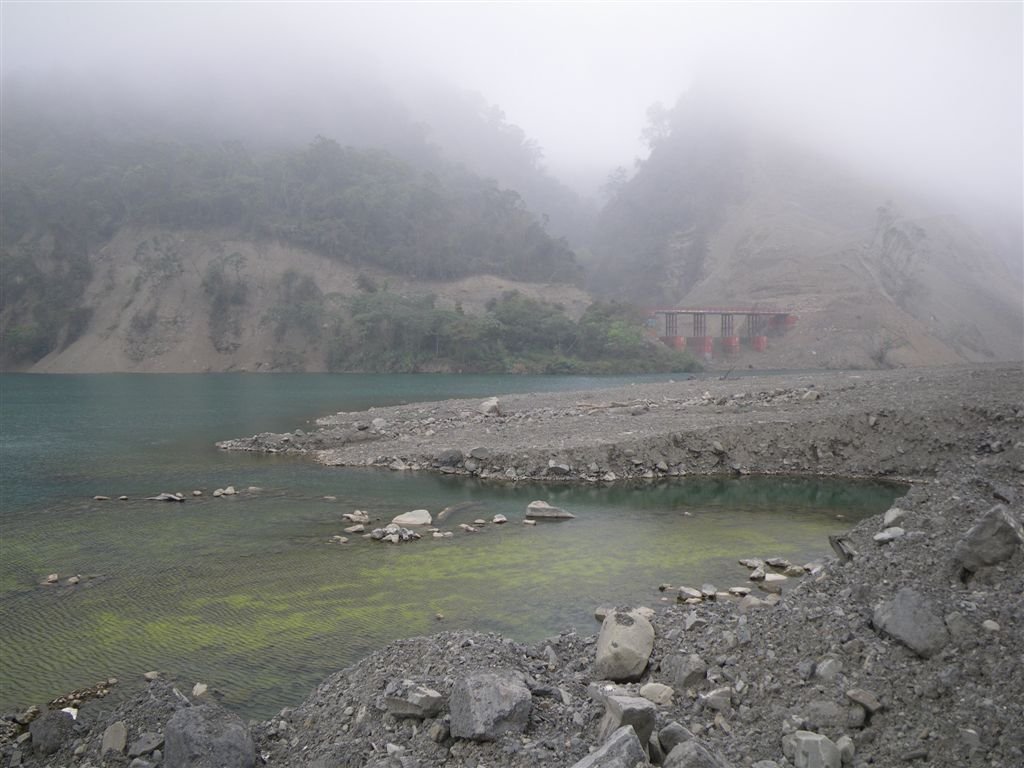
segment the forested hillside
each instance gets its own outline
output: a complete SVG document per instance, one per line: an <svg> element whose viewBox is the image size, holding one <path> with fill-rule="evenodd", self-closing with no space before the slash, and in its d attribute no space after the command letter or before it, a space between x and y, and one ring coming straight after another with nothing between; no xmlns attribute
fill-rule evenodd
<svg viewBox="0 0 1024 768"><path fill-rule="evenodd" d="M688 368L693 362L650 343L642 332L643 318L627 307L610 304L588 309L577 286L584 279L567 240L548 234L545 217L530 211L516 190L474 173L466 163L447 160L436 145L416 142L417 130L392 131L383 138L404 136L393 151L379 146L346 146L320 135L304 146L220 138L195 129L178 132L141 110L123 112L124 124L80 99L67 102L67 120L41 95L16 86L4 90L0 239L0 323L3 364L20 368L48 357L47 370L162 370L180 368L286 370L647 370ZM560 194L558 184L549 185L523 133L495 115L476 128L478 143L498 138L506 146L480 156L508 169L520 161L519 181L542 180L537 188ZM359 137L365 125L342 133ZM552 292L534 286L562 286Z"/></svg>

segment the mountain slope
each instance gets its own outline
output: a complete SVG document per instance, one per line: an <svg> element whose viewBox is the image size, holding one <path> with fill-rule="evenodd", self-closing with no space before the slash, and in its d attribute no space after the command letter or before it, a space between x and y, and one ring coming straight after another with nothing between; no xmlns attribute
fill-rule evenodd
<svg viewBox="0 0 1024 768"><path fill-rule="evenodd" d="M600 261L592 287L604 293L625 291L625 297L644 305L774 307L800 316L796 329L772 342L769 356L751 357L750 363L798 367L869 367L1015 359L1024 356L1024 322L1021 283L1005 269L1005 262L953 215L919 211L903 216L888 192L839 170L834 164L766 135L759 135L709 105L691 100L679 104L648 159L600 215L595 251Z"/></svg>

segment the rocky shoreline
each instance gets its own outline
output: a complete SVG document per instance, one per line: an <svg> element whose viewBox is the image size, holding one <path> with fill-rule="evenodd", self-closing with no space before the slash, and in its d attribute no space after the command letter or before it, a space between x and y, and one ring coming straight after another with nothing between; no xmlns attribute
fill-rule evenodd
<svg viewBox="0 0 1024 768"><path fill-rule="evenodd" d="M418 768L433 766L680 766L1018 766L1024 764L1024 504L1024 374L1019 367L995 366L690 381L577 393L558 393L398 406L323 418L316 430L227 441L226 449L308 453L325 464L429 470L495 481L621 482L710 473L783 473L908 478L916 482L892 510L862 522L835 544L837 556L776 599L710 594L702 600L659 602L652 585L652 611L638 606L609 609L599 632L588 637L569 631L532 646L494 635L460 632L398 641L326 679L306 701L263 723L246 723L219 708L212 693L157 679L128 686L119 705L98 697L76 702L77 719L54 708L5 718L0 736L1 765L43 766L360 766Z"/></svg>

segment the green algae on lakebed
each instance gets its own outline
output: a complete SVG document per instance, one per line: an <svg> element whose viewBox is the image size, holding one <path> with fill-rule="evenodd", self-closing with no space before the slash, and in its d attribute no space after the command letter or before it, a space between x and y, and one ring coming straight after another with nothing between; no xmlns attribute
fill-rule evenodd
<svg viewBox="0 0 1024 768"><path fill-rule="evenodd" d="M659 583L730 586L744 583L747 572L734 561L743 556L784 556L799 562L828 553L827 536L887 507L901 491L891 485L777 478L699 478L631 487L495 486L434 476L339 470L315 475L321 483L297 492L276 488L224 500L205 497L179 505L139 501L75 503L49 509L32 523L5 525L0 618L5 646L0 702L2 710L35 703L113 675L128 679L159 668L187 685L201 681L222 692L224 704L248 716L262 717L301 700L322 677L397 638L456 628L492 630L523 640L536 640L572 625L594 632L592 611L599 603L657 603ZM346 524L341 517L361 494L376 525L419 505L435 512L461 500L476 504L441 524L456 535L395 546L351 536L348 544L328 543ZM577 514L572 521L522 526L525 505L534 498L544 498ZM511 522L473 534L460 531L457 524L504 513ZM37 583L52 570L61 573L61 585L42 587ZM386 489L367 499L364 483L371 477ZM65 577L78 573L91 576L75 587L64 586ZM346 488L334 504L320 495L329 488Z"/></svg>

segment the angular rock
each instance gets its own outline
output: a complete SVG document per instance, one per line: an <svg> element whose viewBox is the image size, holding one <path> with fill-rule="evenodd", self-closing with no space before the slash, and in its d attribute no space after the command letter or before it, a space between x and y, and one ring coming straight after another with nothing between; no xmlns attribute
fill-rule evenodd
<svg viewBox="0 0 1024 768"><path fill-rule="evenodd" d="M453 737L481 741L493 741L506 732L523 732L527 726L532 706L531 694L517 673L506 671L478 672L458 679L453 687L449 703L451 719L450 731Z"/></svg>
<svg viewBox="0 0 1024 768"><path fill-rule="evenodd" d="M831 740L820 734L802 730L798 730L784 739L784 753L792 759L796 768L841 768L841 758L839 750Z"/></svg>
<svg viewBox="0 0 1024 768"><path fill-rule="evenodd" d="M654 729L656 714L656 708L654 704L645 698L640 697L611 695L605 698L606 711L598 730L598 738L603 741L623 726L632 726L638 738L643 746L647 744Z"/></svg>
<svg viewBox="0 0 1024 768"><path fill-rule="evenodd" d="M481 402L477 407L478 412L486 416L500 416L502 414L498 397L490 397Z"/></svg>
<svg viewBox="0 0 1024 768"><path fill-rule="evenodd" d="M168 721L165 728L165 740L166 746L163 763L166 768L253 768L256 761L255 747L248 729L239 717L213 705L203 705L178 710Z"/></svg>
<svg viewBox="0 0 1024 768"><path fill-rule="evenodd" d="M882 709L883 705L879 698L872 692L868 690L860 688L854 688L846 691L846 695L850 700L864 708L866 712L871 716Z"/></svg>
<svg viewBox="0 0 1024 768"><path fill-rule="evenodd" d="M1024 541L1024 530L1019 519L1004 505L996 505L983 514L955 546L953 553L954 558L965 570L974 572L985 566L993 565L1011 558L1017 549Z"/></svg>
<svg viewBox="0 0 1024 768"><path fill-rule="evenodd" d="M906 531L902 527L897 526L889 527L873 535L873 540L879 543L887 543L902 538L906 535Z"/></svg>
<svg viewBox="0 0 1024 768"><path fill-rule="evenodd" d="M162 735L150 732L147 732L140 735L128 748L128 757L134 758L149 754L160 748L164 745L164 739Z"/></svg>
<svg viewBox="0 0 1024 768"><path fill-rule="evenodd" d="M661 728L658 734L658 740L665 755L668 755L675 747L684 742L692 740L695 736L688 729L677 722L674 721Z"/></svg>
<svg viewBox="0 0 1024 768"><path fill-rule="evenodd" d="M642 744L633 728L627 725L620 728L613 733L598 750L585 757L573 765L572 768L634 768L638 765L647 765L647 757Z"/></svg>
<svg viewBox="0 0 1024 768"><path fill-rule="evenodd" d="M640 688L640 695L644 698L652 702L657 705L667 705L671 704L674 693L673 689L669 686L655 682L648 682Z"/></svg>
<svg viewBox="0 0 1024 768"><path fill-rule="evenodd" d="M649 661L654 642L654 628L648 620L635 610L617 609L604 618L597 642L596 655L594 670L595 678L617 681L635 681L641 676Z"/></svg>
<svg viewBox="0 0 1024 768"><path fill-rule="evenodd" d="M698 654L681 655L673 654L662 660L660 668L668 677L675 689L683 690L696 687L706 678L707 665Z"/></svg>
<svg viewBox="0 0 1024 768"><path fill-rule="evenodd" d="M440 713L444 706L444 696L437 691L409 680L397 680L389 683L385 690L384 702L389 713L396 718L411 718L424 719L432 717Z"/></svg>
<svg viewBox="0 0 1024 768"><path fill-rule="evenodd" d="M553 506L542 500L536 500L529 503L527 507L526 517L529 519L571 519L576 516L558 507Z"/></svg>
<svg viewBox="0 0 1024 768"><path fill-rule="evenodd" d="M730 688L726 687L720 687L700 696L700 700L704 707L717 711L725 711L731 709L732 705L731 696L732 692Z"/></svg>
<svg viewBox="0 0 1024 768"><path fill-rule="evenodd" d="M461 450L455 449L449 449L438 454L436 458L436 463L442 467L456 467L463 462L464 456Z"/></svg>
<svg viewBox="0 0 1024 768"><path fill-rule="evenodd" d="M873 623L875 628L893 637L914 651L923 658L929 658L939 652L949 642L949 634L943 621L926 598L911 588L905 587L899 590L894 599L882 602L875 606L873 614Z"/></svg>
<svg viewBox="0 0 1024 768"><path fill-rule="evenodd" d="M663 763L663 768L730 768L730 764L720 755L712 752L695 738L679 744L668 753Z"/></svg>
<svg viewBox="0 0 1024 768"><path fill-rule="evenodd" d="M430 512L425 509L417 509L399 515L392 519L392 523L399 526L422 525L429 525L433 522Z"/></svg>
<svg viewBox="0 0 1024 768"><path fill-rule="evenodd" d="M126 748L127 742L127 725L122 721L117 721L106 728L102 736L100 749L101 755L110 752L114 752L118 754L123 754Z"/></svg>
<svg viewBox="0 0 1024 768"><path fill-rule="evenodd" d="M29 728L31 735L33 748L37 754L48 755L58 751L67 740L73 735L74 719L70 713L58 710L52 710L45 713L31 722Z"/></svg>

